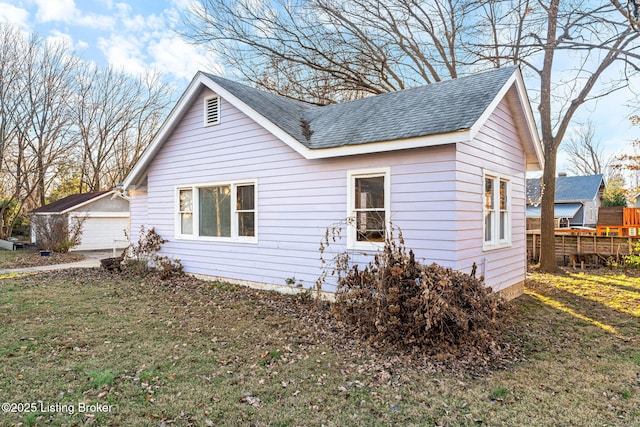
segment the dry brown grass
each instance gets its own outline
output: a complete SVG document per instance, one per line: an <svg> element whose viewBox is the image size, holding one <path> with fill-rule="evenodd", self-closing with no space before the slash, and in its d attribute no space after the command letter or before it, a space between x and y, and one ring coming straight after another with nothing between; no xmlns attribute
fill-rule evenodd
<svg viewBox="0 0 640 427"><path fill-rule="evenodd" d="M158 281L129 278L94 270L76 270L0 280L0 401L76 405L80 402L114 405L109 413L4 413L3 425L152 425L332 425L567 426L584 425L631 426L640 424L640 316L637 303L640 286L638 279L627 275L532 275L525 295L516 301L518 312L505 337L515 351L501 363L477 371L468 363L459 364L393 353L383 355L355 341L335 325L327 310L294 297L193 280Z"/></svg>
<svg viewBox="0 0 640 427"><path fill-rule="evenodd" d="M62 264L74 262L84 259L84 255L77 253L53 253L49 256L41 256L39 251L28 250L28 249L12 251L0 250L0 269L10 269L30 267L49 265Z"/></svg>

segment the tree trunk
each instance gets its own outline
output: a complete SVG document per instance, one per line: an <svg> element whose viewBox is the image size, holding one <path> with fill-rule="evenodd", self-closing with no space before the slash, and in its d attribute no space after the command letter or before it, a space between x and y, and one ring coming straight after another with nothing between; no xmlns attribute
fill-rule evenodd
<svg viewBox="0 0 640 427"><path fill-rule="evenodd" d="M541 182L542 199L541 206L541 237L540 260L540 270L547 272L555 272L559 270L556 262L555 239L555 220L554 216L555 186L556 177L555 176L557 156L557 151L547 145L553 146L553 142L549 142L545 141L545 165Z"/></svg>

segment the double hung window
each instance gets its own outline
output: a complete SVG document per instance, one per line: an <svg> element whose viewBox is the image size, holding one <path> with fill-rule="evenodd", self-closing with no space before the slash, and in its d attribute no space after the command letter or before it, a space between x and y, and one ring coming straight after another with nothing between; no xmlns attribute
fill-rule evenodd
<svg viewBox="0 0 640 427"><path fill-rule="evenodd" d="M389 233L390 210L390 174L388 168L355 171L348 172L348 212L349 223L347 240L350 248L359 249L380 249Z"/></svg>
<svg viewBox="0 0 640 427"><path fill-rule="evenodd" d="M508 178L493 173L485 172L483 179L483 207L484 221L483 230L484 232L483 245L484 250L511 245L511 186Z"/></svg>
<svg viewBox="0 0 640 427"><path fill-rule="evenodd" d="M187 238L213 240L221 240L256 241L257 237L256 228L256 182L227 182L213 184L182 186L177 188L178 202L178 216L176 220L176 234L178 238Z"/></svg>

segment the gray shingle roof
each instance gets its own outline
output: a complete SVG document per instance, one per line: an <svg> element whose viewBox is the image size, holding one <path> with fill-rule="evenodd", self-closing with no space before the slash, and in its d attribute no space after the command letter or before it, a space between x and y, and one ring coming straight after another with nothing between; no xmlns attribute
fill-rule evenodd
<svg viewBox="0 0 640 427"><path fill-rule="evenodd" d="M585 176L560 176L556 178L555 193L555 202L586 201L593 200L598 193L600 186L603 182L603 175L600 174ZM532 205L536 205L540 203L540 178L527 179L527 196L528 204Z"/></svg>
<svg viewBox="0 0 640 427"><path fill-rule="evenodd" d="M102 191L71 195L31 211L31 213L60 213L70 208L98 197L108 192L108 191Z"/></svg>
<svg viewBox="0 0 640 427"><path fill-rule="evenodd" d="M327 148L441 134L468 129L477 121L515 71L517 67L506 67L450 80L444 81L425 86L369 97L354 101L321 107L313 106L253 88L207 73L205 75L308 148ZM303 135L302 126L303 120L309 124L312 134L309 140Z"/></svg>

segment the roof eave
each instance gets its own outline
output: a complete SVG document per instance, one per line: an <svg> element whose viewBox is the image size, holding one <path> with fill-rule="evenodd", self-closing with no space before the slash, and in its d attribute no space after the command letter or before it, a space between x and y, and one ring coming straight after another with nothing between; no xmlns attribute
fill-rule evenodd
<svg viewBox="0 0 640 427"><path fill-rule="evenodd" d="M203 86L208 88L230 103L270 132L305 158L311 158L310 154L311 150L263 116L205 74L199 71L194 77L185 91L170 113L155 138L143 154L123 183L123 189L135 189L134 183L140 180L144 172L153 158L180 120Z"/></svg>
<svg viewBox="0 0 640 427"><path fill-rule="evenodd" d="M534 155L526 155L526 171L529 172L541 171L544 167L544 153L538 133L534 115L528 97L521 72L518 67L504 84L492 101L472 127L470 137L474 138L498 106L500 102L504 99L511 88L515 87L518 100L519 113L525 124L526 129L520 129L525 137L525 151Z"/></svg>
<svg viewBox="0 0 640 427"><path fill-rule="evenodd" d="M116 190L110 190L112 191L107 191L92 198L84 201L75 205L69 207L63 210L53 211L46 211L40 212L34 211L27 213L30 215L61 215L69 213L79 208L87 205L108 196L112 196L116 195L128 201L130 199L121 194Z"/></svg>
<svg viewBox="0 0 640 427"><path fill-rule="evenodd" d="M469 128L456 131L440 134L401 139L342 146L329 148L320 148L311 150L307 159L321 159L357 155L386 152L409 149L437 146L469 141L470 132Z"/></svg>

